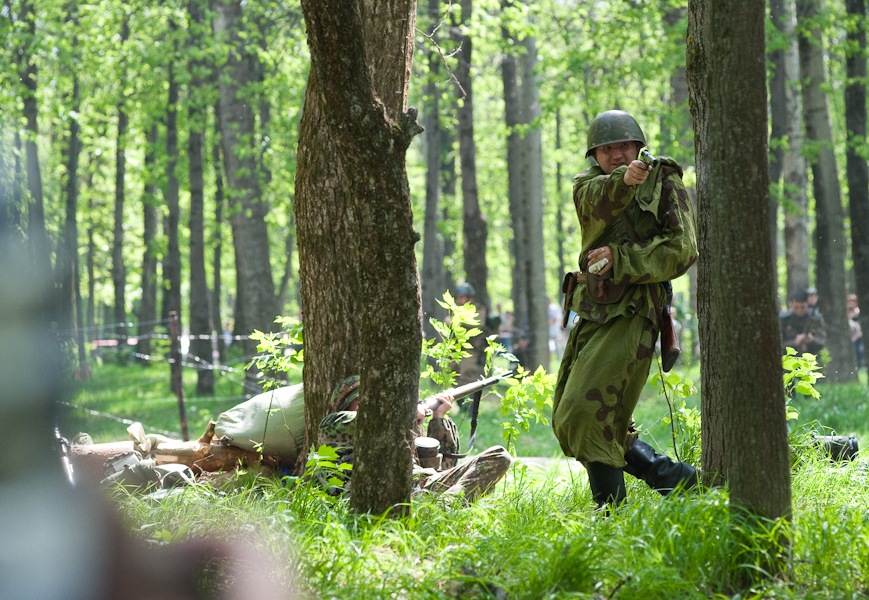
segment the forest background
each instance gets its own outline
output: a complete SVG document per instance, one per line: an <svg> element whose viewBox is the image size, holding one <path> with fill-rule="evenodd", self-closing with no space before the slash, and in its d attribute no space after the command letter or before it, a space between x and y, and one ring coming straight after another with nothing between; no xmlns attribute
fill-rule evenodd
<svg viewBox="0 0 869 600"><path fill-rule="evenodd" d="M26 240L40 266L52 268L61 310L56 319L59 334L77 349L78 376L86 376L89 344L136 341L135 352L143 361L153 357L153 336L165 337L173 312L190 336L190 360L198 367L197 393L212 394L223 330L229 325L244 347L241 366L256 352L250 332L275 330L277 315L301 316L296 194L297 142L310 61L300 6L269 2L77 2L5 0L0 11L0 29L9 66L0 79L0 228ZM571 177L585 166L585 130L593 115L610 108L628 109L644 127L651 152L672 155L686 167L686 182L692 187L694 148L685 75L686 2L420 2L408 104L419 108L425 131L411 143L407 164L421 278L425 333L433 336L427 317L444 318L436 300L461 280L476 287L478 305L490 312L511 310L527 343L526 366L549 366L548 301L559 302L561 274L574 268L580 243L571 202ZM856 372L845 316L845 294L854 290L867 305L866 273L866 214L865 135L851 125L846 100L855 83L865 84L865 11L861 3L786 1L770 1L767 40L770 104L770 224L781 308L787 291L816 284L829 326L832 380L853 380ZM688 358L696 344L696 275L677 281L675 298L688 334ZM326 228L319 245L347 231ZM734 290L734 302L749 290Z"/></svg>

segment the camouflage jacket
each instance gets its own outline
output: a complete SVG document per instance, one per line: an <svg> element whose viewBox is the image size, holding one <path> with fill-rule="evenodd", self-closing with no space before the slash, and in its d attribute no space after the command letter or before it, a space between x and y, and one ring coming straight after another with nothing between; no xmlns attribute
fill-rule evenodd
<svg viewBox="0 0 869 600"><path fill-rule="evenodd" d="M332 447L338 453L340 462L353 464L353 449L355 434L355 427L356 411L341 411L328 414L321 422L318 429L318 445L326 445ZM449 417L429 419L427 435L440 441L440 452L446 454L457 454L460 450L458 432L455 424ZM455 465L456 459L445 457L441 466L442 470ZM418 427L414 431L415 436L422 435ZM413 462L418 465L416 455Z"/></svg>
<svg viewBox="0 0 869 600"><path fill-rule="evenodd" d="M612 282L625 285L625 291L619 300L610 304L601 304L593 300L585 284L578 285L569 301L572 309L583 319L604 323L617 316L643 315L659 328L664 297L664 283L681 275L696 261L698 254L692 205L681 178L682 169L671 157L660 157L660 161L643 185L628 186L622 181L627 167L618 167L609 176L596 164L583 171L575 177L573 195L582 235L582 249L579 257L580 267L585 270L588 250L608 245L612 250L613 259Z"/></svg>

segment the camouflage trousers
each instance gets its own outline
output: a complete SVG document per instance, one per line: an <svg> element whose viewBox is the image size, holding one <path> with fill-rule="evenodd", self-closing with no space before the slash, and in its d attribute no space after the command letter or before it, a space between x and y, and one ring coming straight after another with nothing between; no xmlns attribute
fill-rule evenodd
<svg viewBox="0 0 869 600"><path fill-rule="evenodd" d="M421 484L421 490L448 495L463 495L467 501L471 502L491 491L499 480L504 476L512 463L512 456L502 446L493 446L463 463L449 469L438 472L426 478Z"/></svg>
<svg viewBox="0 0 869 600"><path fill-rule="evenodd" d="M637 316L631 318L619 316L603 324L582 319L572 331L559 370L554 397L552 417L553 430L565 455L574 457L581 462L598 462L617 467L625 467L625 440L640 393L647 379L653 356L657 333L650 320Z"/></svg>

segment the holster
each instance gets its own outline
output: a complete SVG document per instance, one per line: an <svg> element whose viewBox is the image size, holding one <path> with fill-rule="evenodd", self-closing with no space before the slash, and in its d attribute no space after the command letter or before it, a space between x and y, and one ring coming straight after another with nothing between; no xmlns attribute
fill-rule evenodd
<svg viewBox="0 0 869 600"><path fill-rule="evenodd" d="M571 297L578 283L578 275L583 275L579 270L565 273L562 284L561 292L564 294L563 299L563 309L562 328L566 329L568 325L571 309L570 310Z"/></svg>

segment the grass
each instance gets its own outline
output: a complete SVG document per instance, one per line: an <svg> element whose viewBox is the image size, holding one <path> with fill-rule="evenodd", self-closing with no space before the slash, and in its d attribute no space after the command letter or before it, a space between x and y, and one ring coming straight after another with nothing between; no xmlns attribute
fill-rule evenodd
<svg viewBox="0 0 869 600"><path fill-rule="evenodd" d="M202 485L189 488L158 503L139 497L116 497L130 528L150 542L162 544L197 537L235 538L241 533L281 562L268 576L284 587L300 587L314 598L859 598L869 595L869 489L866 485L867 462L829 463L811 446L796 447L792 479L794 516L791 522L757 523L741 518L730 508L726 490L718 489L664 499L630 477L628 483L629 503L606 519L594 512L583 472L518 464L494 493L469 506L435 497L414 500L409 517L396 519L351 514L344 499L328 496L318 488L243 472L217 490ZM134 418L147 411L146 427L177 428L177 402L168 392L168 368L162 383L145 384L160 375L150 369L104 367L95 372L95 381L79 389L73 403ZM864 384L821 386L821 401L798 397L792 402L801 412L800 425L827 433L855 433L862 442L868 434L869 395ZM635 415L643 435L663 448L669 444L666 402L648 385ZM560 454L548 425L538 422L517 441L520 456L556 456ZM501 442L499 408L491 398L483 402L476 445L479 449ZM763 567L781 558L787 562L784 577L766 578ZM221 401L189 400L212 418ZM100 419L83 413L77 416L85 430L98 431ZM793 540L789 551L778 545L785 530ZM465 435L470 424L457 416ZM699 382L699 376L686 369L684 374Z"/></svg>

